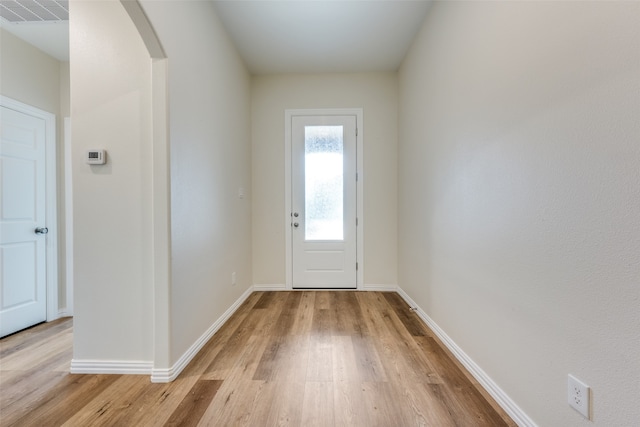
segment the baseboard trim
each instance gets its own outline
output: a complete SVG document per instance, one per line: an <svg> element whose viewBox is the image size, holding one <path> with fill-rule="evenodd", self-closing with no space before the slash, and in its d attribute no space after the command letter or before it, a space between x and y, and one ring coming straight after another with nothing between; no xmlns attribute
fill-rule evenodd
<svg viewBox="0 0 640 427"><path fill-rule="evenodd" d="M343 290L348 291L355 291L359 290L364 291L393 292L397 291L398 286L393 284L364 284L361 288L347 289L329 289L331 288L324 289L320 288L318 289L308 288L298 289L296 288L292 289L288 289L285 284L257 284L253 285L253 291L301 291L324 290L339 291Z"/></svg>
<svg viewBox="0 0 640 427"><path fill-rule="evenodd" d="M362 288L363 291L367 291L388 292L394 292L398 290L398 286L393 284L364 284Z"/></svg>
<svg viewBox="0 0 640 427"><path fill-rule="evenodd" d="M136 375L148 375L152 373L153 362L149 361L129 361L107 360L84 360L72 359L70 369L70 373L75 374L113 374Z"/></svg>
<svg viewBox="0 0 640 427"><path fill-rule="evenodd" d="M176 362L172 367L165 369L151 369L151 382L158 383L165 383L173 381L211 338L224 324L239 307L251 294L254 290L253 286L247 289L240 297L219 319L215 321L201 337L197 340L192 345Z"/></svg>
<svg viewBox="0 0 640 427"><path fill-rule="evenodd" d="M256 291L286 291L287 289L285 284L254 284L253 286L253 290Z"/></svg>
<svg viewBox="0 0 640 427"><path fill-rule="evenodd" d="M425 313L409 296L403 289L398 286L396 290L401 297L410 305L422 320L437 336L453 354L456 358L471 374L479 383L496 401L514 421L518 426L525 427L538 427L528 416L480 367Z"/></svg>

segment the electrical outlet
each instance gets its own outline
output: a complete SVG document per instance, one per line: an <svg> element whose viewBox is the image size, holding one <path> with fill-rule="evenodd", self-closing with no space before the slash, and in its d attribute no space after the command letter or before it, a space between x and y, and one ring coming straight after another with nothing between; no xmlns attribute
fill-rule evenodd
<svg viewBox="0 0 640 427"><path fill-rule="evenodd" d="M236 272L233 272L231 276L232 286L235 286L236 284Z"/></svg>
<svg viewBox="0 0 640 427"><path fill-rule="evenodd" d="M568 404L572 407L586 418L590 420L590 387L571 375L568 375Z"/></svg>

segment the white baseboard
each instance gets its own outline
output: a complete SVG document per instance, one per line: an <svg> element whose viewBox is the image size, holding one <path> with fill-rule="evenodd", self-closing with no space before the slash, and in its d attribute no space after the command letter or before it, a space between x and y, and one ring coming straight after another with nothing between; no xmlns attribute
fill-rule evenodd
<svg viewBox="0 0 640 427"><path fill-rule="evenodd" d="M128 361L106 360L82 360L72 359L70 369L70 373L75 374L123 374L134 375L132 374L148 375L152 373L153 362L149 361Z"/></svg>
<svg viewBox="0 0 640 427"><path fill-rule="evenodd" d="M393 284L364 284L362 288L363 291L367 291L388 292L394 292L398 290L398 286Z"/></svg>
<svg viewBox="0 0 640 427"><path fill-rule="evenodd" d="M286 284L256 284L252 287L254 291L288 291L286 290L294 291L298 290L309 291L314 289L309 288L299 289L287 289ZM388 292L394 292L398 290L398 286L393 284L365 284L359 289L343 289L346 290L354 290ZM338 291L342 289L326 289L329 290ZM316 289L319 290L324 290L322 289Z"/></svg>
<svg viewBox="0 0 640 427"><path fill-rule="evenodd" d="M285 284L254 284L253 286L253 290L256 291L286 291L287 289Z"/></svg>
<svg viewBox="0 0 640 427"><path fill-rule="evenodd" d="M211 325L208 329L176 362L173 366L167 369L151 369L151 382L158 383L164 383L173 381L211 338L224 324L238 308L251 294L254 290L254 287L249 287L231 307L217 320Z"/></svg>
<svg viewBox="0 0 640 427"><path fill-rule="evenodd" d="M60 309L58 312L58 314L57 318L72 317L72 313L70 313L65 307L64 309Z"/></svg>
<svg viewBox="0 0 640 427"><path fill-rule="evenodd" d="M423 321L438 337L479 383L496 401L502 407L518 426L525 427L538 427L527 415L469 356L417 305L399 286L396 291L415 311Z"/></svg>

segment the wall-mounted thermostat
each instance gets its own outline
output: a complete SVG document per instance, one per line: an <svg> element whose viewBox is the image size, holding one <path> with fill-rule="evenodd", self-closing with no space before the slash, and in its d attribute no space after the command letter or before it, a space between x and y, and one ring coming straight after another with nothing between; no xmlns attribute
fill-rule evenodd
<svg viewBox="0 0 640 427"><path fill-rule="evenodd" d="M86 163L91 165L91 164L95 165L106 164L106 151L103 149L90 149L92 150L87 150L86 155Z"/></svg>

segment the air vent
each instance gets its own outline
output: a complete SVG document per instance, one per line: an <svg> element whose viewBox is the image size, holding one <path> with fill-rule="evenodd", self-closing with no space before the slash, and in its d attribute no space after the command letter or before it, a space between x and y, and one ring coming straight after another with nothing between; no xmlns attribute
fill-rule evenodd
<svg viewBox="0 0 640 427"><path fill-rule="evenodd" d="M0 0L0 17L12 23L35 22L45 22L68 21L69 17L69 11L68 0Z"/></svg>

